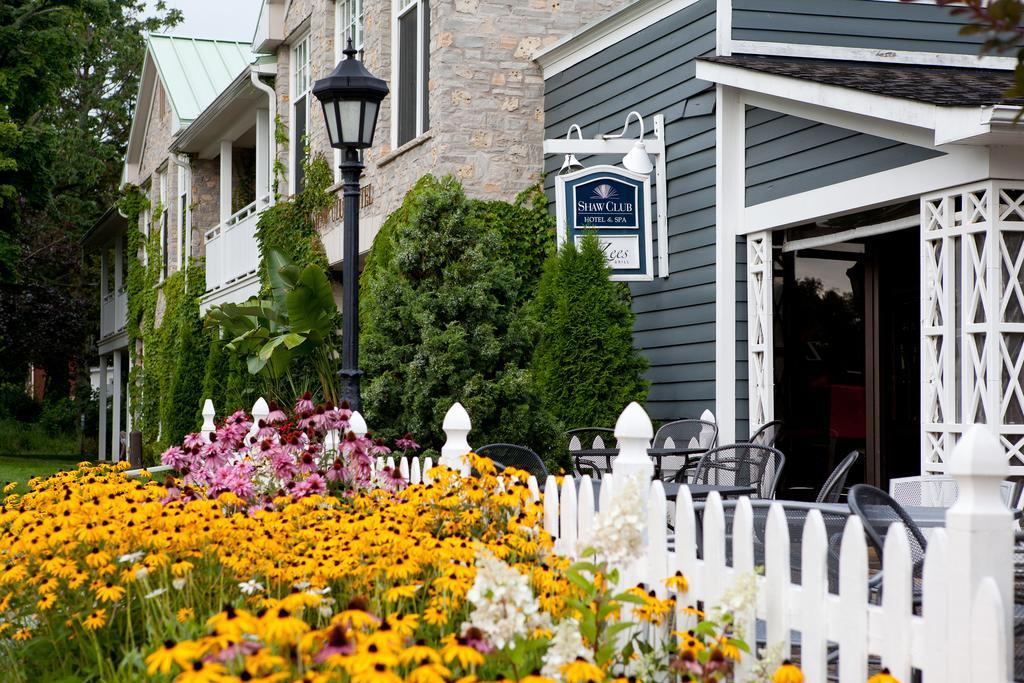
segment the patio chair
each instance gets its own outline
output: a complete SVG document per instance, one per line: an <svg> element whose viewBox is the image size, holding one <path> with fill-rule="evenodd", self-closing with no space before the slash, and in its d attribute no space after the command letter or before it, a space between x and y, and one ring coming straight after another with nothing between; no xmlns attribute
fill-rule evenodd
<svg viewBox="0 0 1024 683"><path fill-rule="evenodd" d="M770 447L747 443L739 443L711 449L701 457L693 476L692 483L714 485L749 485L758 489L754 497L767 499L773 498L785 463L785 456L778 450ZM683 481L677 473L676 481Z"/></svg>
<svg viewBox="0 0 1024 683"><path fill-rule="evenodd" d="M771 447L775 447L783 428L783 422L780 420L773 420L762 425L749 439L749 443Z"/></svg>
<svg viewBox="0 0 1024 683"><path fill-rule="evenodd" d="M656 432L651 447L658 449L672 448L676 447L701 449L705 452L717 446L718 432L718 425L713 421L701 419L682 419L669 422L661 426ZM696 464L684 455L670 455L661 457L661 472L667 472L673 475L685 467L689 461L691 467Z"/></svg>
<svg viewBox="0 0 1024 683"><path fill-rule="evenodd" d="M854 450L846 456L842 462L836 467L826 480L816 498L816 503L838 503L849 472L852 467L861 456L860 451Z"/></svg>
<svg viewBox="0 0 1024 683"><path fill-rule="evenodd" d="M919 592L918 581L921 577L927 542L922 531L898 502L882 490L867 484L857 484L850 489L848 496L848 503L851 509L861 520L870 545L874 548L880 562L882 561L885 539L891 525L895 522L901 522L906 529L910 547L913 573L915 581L915 601L919 600ZM879 571L868 580L873 594L879 596L883 571Z"/></svg>
<svg viewBox="0 0 1024 683"><path fill-rule="evenodd" d="M592 474L593 470L603 467L604 471L610 471L615 456L610 453L604 456L605 463L599 463L592 457L583 456L575 453L582 450L597 450L614 449L616 445L613 429L596 427L572 428L565 433L568 438L568 450L572 457L575 475Z"/></svg>
<svg viewBox="0 0 1024 683"><path fill-rule="evenodd" d="M956 481L952 477L945 475L925 475L896 478L890 479L889 493L894 500L901 505L906 506L937 507L950 507L956 500L958 496L958 489Z"/></svg>
<svg viewBox="0 0 1024 683"><path fill-rule="evenodd" d="M503 467L511 467L527 471L536 477L539 482L544 482L548 476L548 472L541 458L534 452L526 447L514 444L494 443L475 449L476 454L489 458Z"/></svg>

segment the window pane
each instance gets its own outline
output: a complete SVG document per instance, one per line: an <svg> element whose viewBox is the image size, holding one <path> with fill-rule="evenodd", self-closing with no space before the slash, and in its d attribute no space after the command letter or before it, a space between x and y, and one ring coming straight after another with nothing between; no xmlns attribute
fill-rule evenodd
<svg viewBox="0 0 1024 683"><path fill-rule="evenodd" d="M296 101L294 108L295 120L295 147L293 160L295 172L295 192L301 191L304 186L304 176L305 140L307 124L306 105L308 99L304 96Z"/></svg>
<svg viewBox="0 0 1024 683"><path fill-rule="evenodd" d="M373 127L376 119L378 105L369 101L366 105L363 126L362 138L368 141L372 141L374 133Z"/></svg>
<svg viewBox="0 0 1024 683"><path fill-rule="evenodd" d="M399 18L399 47L398 74L399 78L398 99L398 146L402 145L416 137L417 133L416 127L417 73L417 12L413 9Z"/></svg>
<svg viewBox="0 0 1024 683"><path fill-rule="evenodd" d="M340 116L342 140L345 142L354 142L359 140L359 130L361 107L361 102L354 100L340 101Z"/></svg>
<svg viewBox="0 0 1024 683"><path fill-rule="evenodd" d="M422 14L423 18L422 39L422 68L420 88L422 112L422 132L428 131L430 127L429 116L429 94L428 87L429 83L430 47L430 9L429 0L422 0Z"/></svg>

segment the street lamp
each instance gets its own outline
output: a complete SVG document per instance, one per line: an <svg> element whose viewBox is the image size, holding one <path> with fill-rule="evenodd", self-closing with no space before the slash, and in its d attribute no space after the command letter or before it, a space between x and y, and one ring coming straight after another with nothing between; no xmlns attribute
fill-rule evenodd
<svg viewBox="0 0 1024 683"><path fill-rule="evenodd" d="M345 57L330 74L315 83L312 92L322 105L331 146L342 151L341 169L343 180L343 318L342 367L338 374L342 381L340 398L347 401L353 410L360 410L360 396L359 381L361 372L358 368L358 273L360 177L364 167L358 151L372 145L380 103L389 92L385 82L369 73L357 58L350 38L344 51Z"/></svg>

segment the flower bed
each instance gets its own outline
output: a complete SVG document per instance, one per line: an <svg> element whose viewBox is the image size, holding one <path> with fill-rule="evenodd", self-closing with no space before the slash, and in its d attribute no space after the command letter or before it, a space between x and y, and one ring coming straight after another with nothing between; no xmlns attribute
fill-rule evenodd
<svg viewBox="0 0 1024 683"><path fill-rule="evenodd" d="M127 479L119 467L83 465L35 483L30 494L7 496L0 514L0 649L6 681L67 680L284 681L596 681L631 677L635 680L726 680L747 646L731 637L731 615L716 611L713 622L674 597L659 599L644 586L616 589L625 556L612 547L593 549L576 565L552 553L552 539L541 529L542 508L528 489L526 472L504 470L499 477L492 462L470 454L471 477L434 467L430 484L403 486L353 467L375 445L346 432L337 448L324 447L318 436L344 417L336 414L293 430L275 428L251 440L245 416L231 417L210 443L192 438L173 456L186 474L163 482ZM270 451L289 454L295 469L282 480L274 469L233 479L225 468L243 468ZM640 527L607 518L601 526L627 549L639 542ZM641 504L626 486L616 505L620 512ZM686 580L679 575L666 582L674 595L685 595ZM329 480L322 470L339 462L347 474ZM779 680L799 681L799 670L786 666ZM300 485L314 476L323 480L322 490ZM316 464L304 472L300 463L312 452Z"/></svg>

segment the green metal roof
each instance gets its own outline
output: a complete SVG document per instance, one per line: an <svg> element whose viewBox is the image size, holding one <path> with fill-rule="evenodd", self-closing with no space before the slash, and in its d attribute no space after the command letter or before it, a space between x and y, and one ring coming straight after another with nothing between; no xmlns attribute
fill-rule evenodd
<svg viewBox="0 0 1024 683"><path fill-rule="evenodd" d="M176 115L183 125L195 119L256 57L251 51L251 43L203 39L155 34L149 34L147 38L149 48Z"/></svg>

